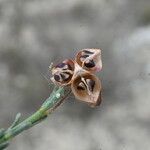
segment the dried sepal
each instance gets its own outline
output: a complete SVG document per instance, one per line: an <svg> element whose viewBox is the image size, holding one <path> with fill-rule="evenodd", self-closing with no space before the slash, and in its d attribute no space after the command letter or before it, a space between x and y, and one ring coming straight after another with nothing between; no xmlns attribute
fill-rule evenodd
<svg viewBox="0 0 150 150"><path fill-rule="evenodd" d="M69 85L71 82L72 77L74 73L74 63L71 59L67 59L62 62L53 67L51 71L52 73L52 79L51 77L52 82L53 82L57 85L62 86Z"/></svg>
<svg viewBox="0 0 150 150"><path fill-rule="evenodd" d="M77 53L75 61L84 69L91 72L99 72L102 68L101 52L101 50L99 49L84 49L82 50L81 50Z"/></svg>
<svg viewBox="0 0 150 150"><path fill-rule="evenodd" d="M90 73L86 72L84 72L84 73L77 76L74 79L71 85L71 87L72 91L77 99L83 101L87 103L92 107L100 105L101 101L101 83L99 79L94 75Z"/></svg>

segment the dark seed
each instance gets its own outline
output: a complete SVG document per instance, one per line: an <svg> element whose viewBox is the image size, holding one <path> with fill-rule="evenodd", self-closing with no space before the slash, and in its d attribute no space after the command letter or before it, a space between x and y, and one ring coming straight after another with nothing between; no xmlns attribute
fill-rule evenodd
<svg viewBox="0 0 150 150"><path fill-rule="evenodd" d="M85 90L85 86L83 82L79 83L79 85L77 87L78 90Z"/></svg>
<svg viewBox="0 0 150 150"><path fill-rule="evenodd" d="M85 62L85 66L88 68L91 68L95 67L95 64L93 60L87 60L89 61Z"/></svg>
<svg viewBox="0 0 150 150"><path fill-rule="evenodd" d="M94 53L87 50L84 50L82 51L88 54L94 54Z"/></svg>
<svg viewBox="0 0 150 150"><path fill-rule="evenodd" d="M86 81L90 91L93 92L95 84L95 81L94 81L90 79L86 79Z"/></svg>
<svg viewBox="0 0 150 150"><path fill-rule="evenodd" d="M57 81L60 81L60 76L58 75L54 75L54 79Z"/></svg>
<svg viewBox="0 0 150 150"><path fill-rule="evenodd" d="M60 74L61 77L63 81L66 79L65 75L64 74Z"/></svg>
<svg viewBox="0 0 150 150"><path fill-rule="evenodd" d="M63 81L68 81L70 79L71 75L70 73L66 72L62 73L60 75Z"/></svg>
<svg viewBox="0 0 150 150"><path fill-rule="evenodd" d="M89 57L89 55L83 55L79 58L85 58Z"/></svg>
<svg viewBox="0 0 150 150"><path fill-rule="evenodd" d="M63 63L60 63L55 67L62 68L67 64Z"/></svg>
<svg viewBox="0 0 150 150"><path fill-rule="evenodd" d="M72 65L67 64L69 65L67 65L69 70L73 70L74 69L70 66Z"/></svg>
<svg viewBox="0 0 150 150"><path fill-rule="evenodd" d="M79 86L77 86L77 89L80 90L85 90L83 87Z"/></svg>

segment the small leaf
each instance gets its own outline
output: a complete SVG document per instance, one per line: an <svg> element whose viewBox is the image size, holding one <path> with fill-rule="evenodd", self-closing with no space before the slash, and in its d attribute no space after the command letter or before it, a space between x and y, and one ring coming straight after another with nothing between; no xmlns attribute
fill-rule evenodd
<svg viewBox="0 0 150 150"><path fill-rule="evenodd" d="M16 126L19 122L21 117L21 113L18 113L15 118L14 122L12 124L8 129L9 130Z"/></svg>

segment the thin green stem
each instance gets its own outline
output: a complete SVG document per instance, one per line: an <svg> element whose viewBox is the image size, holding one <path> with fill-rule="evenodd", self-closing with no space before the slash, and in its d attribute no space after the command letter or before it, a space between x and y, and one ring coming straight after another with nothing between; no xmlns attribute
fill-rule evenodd
<svg viewBox="0 0 150 150"><path fill-rule="evenodd" d="M67 93L66 90L62 87L58 87L60 88L55 88L49 98L47 98L40 108L39 110L29 117L23 121L19 123L14 126L14 125L9 128L4 132L3 131L3 135L1 135L0 141L0 145L8 141L25 130L26 130L37 124L42 121L46 118L47 118L48 114L49 114L61 104L68 94L70 94L70 90L67 90Z"/></svg>

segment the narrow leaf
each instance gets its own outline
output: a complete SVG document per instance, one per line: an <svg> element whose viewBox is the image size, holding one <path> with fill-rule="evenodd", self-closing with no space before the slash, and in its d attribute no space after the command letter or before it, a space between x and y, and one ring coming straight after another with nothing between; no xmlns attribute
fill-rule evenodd
<svg viewBox="0 0 150 150"><path fill-rule="evenodd" d="M21 113L18 113L15 118L14 122L12 124L8 129L9 130L16 126L19 122L21 117Z"/></svg>

